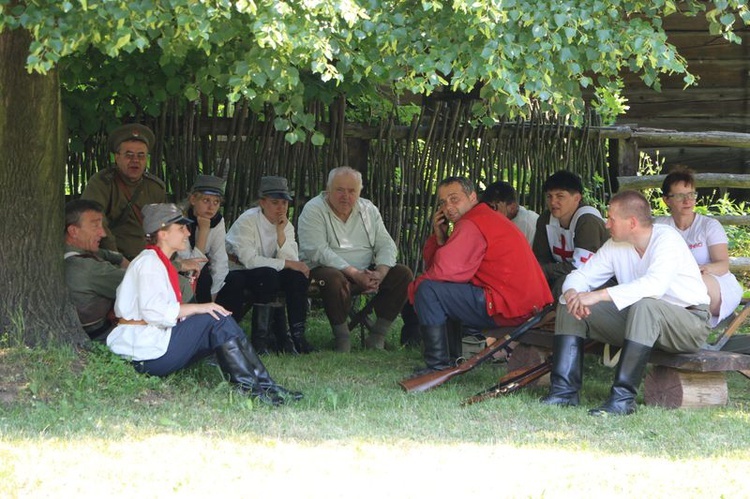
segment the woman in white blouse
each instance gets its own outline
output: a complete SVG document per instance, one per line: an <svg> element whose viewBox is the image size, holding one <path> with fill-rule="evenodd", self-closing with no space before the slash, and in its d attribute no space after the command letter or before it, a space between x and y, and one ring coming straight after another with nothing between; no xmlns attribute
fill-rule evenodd
<svg viewBox="0 0 750 499"><path fill-rule="evenodd" d="M226 229L224 220L220 210L225 190L225 181L221 178L209 175L198 175L187 201L187 217L195 222L194 228L191 232L186 248L178 252L178 259L183 260L195 260L202 267L196 283L195 294L196 302L201 303L215 301L222 303L217 297L224 284L228 271L228 260L225 245ZM242 319L237 315L233 315L237 321Z"/></svg>
<svg viewBox="0 0 750 499"><path fill-rule="evenodd" d="M288 391L273 380L248 341L244 333L224 307L215 303L183 303L176 270L169 260L174 253L185 248L190 232L186 224L190 222L174 204L150 204L143 208L143 225L148 245L130 264L118 289L114 310L119 322L107 339L107 344L113 352L131 360L138 372L159 376L166 376L214 352L222 370L241 391L267 404L278 405L289 399L299 400L301 393Z"/></svg>
<svg viewBox="0 0 750 499"><path fill-rule="evenodd" d="M668 206L671 216L657 218L656 222L670 225L678 230L688 245L701 270L703 280L709 291L711 316L710 324L713 328L722 320L732 314L740 302L743 291L735 276L729 272L728 238L721 224L716 220L695 212L697 194L692 170L678 165L665 178L662 185L663 200Z"/></svg>

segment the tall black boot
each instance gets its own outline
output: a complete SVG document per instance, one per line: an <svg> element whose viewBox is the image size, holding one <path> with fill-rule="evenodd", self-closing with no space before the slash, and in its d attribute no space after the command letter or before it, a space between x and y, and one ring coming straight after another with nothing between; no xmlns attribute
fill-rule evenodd
<svg viewBox="0 0 750 499"><path fill-rule="evenodd" d="M595 416L604 416L608 414L621 415L628 415L635 412L637 405L635 401L637 390L643 378L652 349L652 347L627 340L625 340L620 354L620 358L616 368L614 384L611 389L609 398L602 406L590 410L589 414Z"/></svg>
<svg viewBox="0 0 750 499"><path fill-rule="evenodd" d="M269 353L272 345L271 330L271 324L273 317L272 307L267 304L254 304L252 312L252 325L251 340L256 352L261 355L265 355Z"/></svg>
<svg viewBox="0 0 750 499"><path fill-rule="evenodd" d="M276 383L271 377L266 368L248 341L246 337L241 337L238 341L244 355L252 369L259 383L262 390L266 393L272 396L280 397L285 400L290 399L297 401L304 397L301 392L291 391Z"/></svg>
<svg viewBox="0 0 750 499"><path fill-rule="evenodd" d="M315 348L308 342L305 336L305 328L306 326L304 322L301 322L290 325L290 333L296 349L299 354L308 354L314 352Z"/></svg>
<svg viewBox="0 0 750 499"><path fill-rule="evenodd" d="M417 371L417 375L432 371L436 371L451 367L451 361L449 351L447 324L436 326L420 326L420 331L424 347L423 352L423 357L427 367Z"/></svg>
<svg viewBox="0 0 750 499"><path fill-rule="evenodd" d="M238 386L244 393L248 393L253 397L264 403L275 406L285 403L285 398L274 392L265 389L254 368L248 359L245 352L247 348L252 348L244 337L241 341L235 338L231 339L216 349L216 356L220 367L225 374L229 376L230 382ZM243 339L246 346L241 343Z"/></svg>
<svg viewBox="0 0 750 499"><path fill-rule="evenodd" d="M579 404L579 393L582 383L583 351L584 338L578 336L570 335L561 335L555 334L553 340L553 365L550 380L551 384L549 394L539 400L546 405L576 406Z"/></svg>
<svg viewBox="0 0 750 499"><path fill-rule="evenodd" d="M298 353L287 325L286 312L284 307L277 306L272 308L272 324L271 328L275 338L276 353L286 353L296 355Z"/></svg>

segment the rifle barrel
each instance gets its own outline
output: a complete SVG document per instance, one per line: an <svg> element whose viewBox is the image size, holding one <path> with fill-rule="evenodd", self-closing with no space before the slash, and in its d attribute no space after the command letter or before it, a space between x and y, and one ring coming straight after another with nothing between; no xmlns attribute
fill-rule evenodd
<svg viewBox="0 0 750 499"><path fill-rule="evenodd" d="M495 353L506 347L510 343L515 340L527 331L536 325L550 312L554 309L554 304L549 304L542 309L539 313L535 314L509 334L504 337L502 341L497 341L471 357L464 362L454 367L432 372L402 380L398 384L407 392L422 392L438 386L446 382L457 375L467 372L493 357Z"/></svg>

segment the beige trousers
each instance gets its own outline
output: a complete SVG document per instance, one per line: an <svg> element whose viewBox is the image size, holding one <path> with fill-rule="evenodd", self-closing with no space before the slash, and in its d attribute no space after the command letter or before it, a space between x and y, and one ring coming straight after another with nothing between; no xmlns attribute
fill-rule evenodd
<svg viewBox="0 0 750 499"><path fill-rule="evenodd" d="M710 331L708 326L709 314L708 305L695 307L688 309L677 306L658 299L645 298L622 310L618 310L612 302L601 302L591 307L591 315L579 321L569 313L565 305L558 305L556 314L555 333L578 336L595 340L617 346L621 346L625 340L657 348L670 353L684 352L686 353L698 351L704 343Z"/></svg>

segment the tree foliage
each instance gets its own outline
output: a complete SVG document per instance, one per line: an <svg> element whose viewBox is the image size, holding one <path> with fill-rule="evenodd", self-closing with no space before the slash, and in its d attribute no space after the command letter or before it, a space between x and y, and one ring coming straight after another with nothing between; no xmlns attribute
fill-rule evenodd
<svg viewBox="0 0 750 499"><path fill-rule="evenodd" d="M314 117L305 112L305 103L312 99L329 100L339 94L371 96L384 87L400 93L427 94L445 88L466 93L480 87L483 100L474 111L488 124L501 115L511 117L527 115L532 100L561 115L582 116L587 92L594 96L592 104L603 116L611 118L625 111L621 76L624 71L637 72L646 84L658 89L661 73L683 73L686 86L696 82L683 59L667 41L661 20L668 15L706 15L711 31L737 42L733 27L750 19L746 0L683 1L659 0L195 0L42 0L14 2L1 0L0 29L26 28L33 37L27 61L28 69L44 73L61 64L63 80L76 85L97 85L104 81L130 88L145 113L172 94L195 100L201 93L236 100L245 99L257 110L271 104L277 117L274 125L295 143L314 127Z"/></svg>

